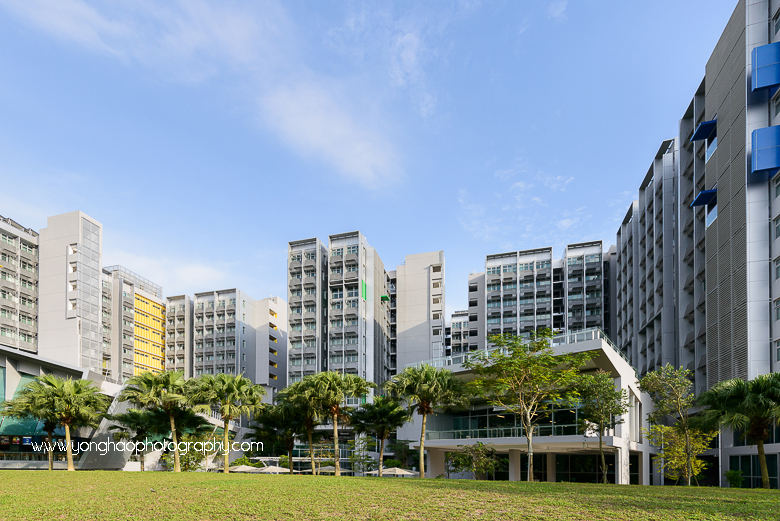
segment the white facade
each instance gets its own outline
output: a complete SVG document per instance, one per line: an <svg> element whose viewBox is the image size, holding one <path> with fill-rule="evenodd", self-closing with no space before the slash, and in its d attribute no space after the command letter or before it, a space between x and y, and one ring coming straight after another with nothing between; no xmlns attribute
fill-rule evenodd
<svg viewBox="0 0 780 521"><path fill-rule="evenodd" d="M11 219L0 216L0 344L30 352L37 353L38 276L38 233L17 223Z"/></svg>

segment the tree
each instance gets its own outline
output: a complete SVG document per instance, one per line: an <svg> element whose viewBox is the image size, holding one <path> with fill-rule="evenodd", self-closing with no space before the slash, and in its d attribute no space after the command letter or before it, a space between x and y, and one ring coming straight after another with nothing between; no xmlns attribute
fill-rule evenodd
<svg viewBox="0 0 780 521"><path fill-rule="evenodd" d="M424 451L424 446L427 416L436 408L455 406L465 406L469 403L465 396L465 384L450 371L445 369L437 369L427 364L422 364L418 366L408 367L386 384L387 391L403 399L407 402L410 413L417 412L422 418L419 453L420 463L420 478L425 478Z"/></svg>
<svg viewBox="0 0 780 521"><path fill-rule="evenodd" d="M718 435L718 431L703 431L692 427L686 436L684 432L672 426L658 425L652 425L650 429L643 429L650 443L660 448L657 460L659 469L667 478L675 480L686 479L686 481L694 480L706 467L706 462L696 457L711 448L711 441Z"/></svg>
<svg viewBox="0 0 780 521"><path fill-rule="evenodd" d="M690 486L693 475L693 465L692 430L689 411L693 407L695 400L692 390L693 385L690 379L692 372L682 367L676 369L670 363L660 369L647 373L639 382L640 390L649 394L654 404L654 411L648 415L648 421L654 425L664 425L669 417L674 421L674 427L681 435L684 445L684 451L687 469L685 473L687 486Z"/></svg>
<svg viewBox="0 0 780 521"><path fill-rule="evenodd" d="M54 432L58 425L57 416L55 410L55 395L53 387L45 386L35 386L31 388L28 383L20 390L12 400L4 401L0 406L0 414L6 416L22 419L36 418L42 421L44 429L47 433L48 457L48 470L53 470L53 438Z"/></svg>
<svg viewBox="0 0 780 521"><path fill-rule="evenodd" d="M127 412L114 415L106 416L106 419L118 423L108 428L115 432L113 437L117 440L121 440L133 442L136 448L135 452L139 456L140 470L144 472L145 456L145 451L137 449L139 444L144 444L151 435L158 433L152 421L149 411L144 411L135 409L131 409Z"/></svg>
<svg viewBox="0 0 780 521"><path fill-rule="evenodd" d="M473 356L463 365L473 371L476 378L468 385L477 394L483 396L493 405L502 407L520 417L527 441L528 463L527 480L533 482L533 435L539 421L547 416L547 411L542 407L546 404L573 401L577 394L574 387L581 367L593 356L589 353L576 353L556 354L550 344L552 334L549 329L543 329L526 340L518 336L506 335L490 337L490 342L497 347L483 356Z"/></svg>
<svg viewBox="0 0 780 521"><path fill-rule="evenodd" d="M186 384L182 372L167 371L157 374L146 372L135 376L130 379L127 386L120 395L120 401L128 401L140 408L151 409L162 409L168 417L174 449L174 472L181 472L180 458L175 420L176 411L187 408L188 397Z"/></svg>
<svg viewBox="0 0 780 521"><path fill-rule="evenodd" d="M380 474L381 477L381 459L379 465L376 460L369 455L369 449L367 440L363 435L354 440L349 440L348 445L350 450L349 457L353 473L359 473L364 474L375 469L378 465Z"/></svg>
<svg viewBox="0 0 780 521"><path fill-rule="evenodd" d="M109 404L109 400L92 381L84 380L64 379L51 374L46 374L38 377L26 385L20 393L29 397L28 405L34 406L37 399L51 409L45 409L45 414L51 414L49 422L64 425L66 438L67 471L75 471L71 439L71 429L83 427L97 427Z"/></svg>
<svg viewBox="0 0 780 521"><path fill-rule="evenodd" d="M500 463L495 449L492 444L486 445L480 442L470 445L459 445L460 452L452 453L450 459L452 463L451 468L453 472L472 472L476 481L480 476L485 477L496 470Z"/></svg>
<svg viewBox="0 0 780 521"><path fill-rule="evenodd" d="M613 429L618 425L623 423L625 419L619 418L628 411L630 404L626 390L616 388L612 376L607 372L600 369L595 373L582 375L577 385L579 396L579 407L578 414L580 421L580 432L585 433L592 430L597 430L599 441L599 450L602 468L602 475L603 483L607 484L607 469L605 456L603 448L603 436L606 430Z"/></svg>
<svg viewBox="0 0 780 521"><path fill-rule="evenodd" d="M282 446L287 454L287 462L290 472L293 473L293 452L296 438L306 433L307 429L305 418L298 407L294 404L287 402L282 402L257 413L254 418L251 437L264 443L278 444Z"/></svg>
<svg viewBox="0 0 780 521"><path fill-rule="evenodd" d="M722 382L699 396L697 404L705 407L704 417L737 431L743 431L746 439L752 444L757 445L759 462L762 478L762 486L767 490L770 486L764 444L770 433L770 429L780 418L780 372L757 376L754 380L747 381L737 378Z"/></svg>
<svg viewBox="0 0 780 521"><path fill-rule="evenodd" d="M373 384L356 375L350 374L342 374L330 371L314 375L312 397L322 415L330 418L333 424L335 476L340 476L340 467L338 425L339 419L349 420L345 413L346 399L351 398L365 396Z"/></svg>
<svg viewBox="0 0 780 521"><path fill-rule="evenodd" d="M229 457L230 453L229 440L229 422L234 419L249 414L259 406L263 397L266 393L262 386L256 385L250 380L242 375L230 375L221 373L214 376L205 374L192 382L190 393L190 403L195 405L196 410L210 411L212 407L216 408L222 417L223 425L223 448L224 454L223 473L229 473Z"/></svg>
<svg viewBox="0 0 780 521"><path fill-rule="evenodd" d="M314 400L314 375L308 375L300 381L294 383L284 389L277 395L278 403L290 405L296 409L297 413L305 425L309 447L312 475L317 475L317 470L315 460L314 447L315 429L320 423L320 412Z"/></svg>
<svg viewBox="0 0 780 521"><path fill-rule="evenodd" d="M365 403L361 408L353 410L350 415L350 421L356 434L371 434L380 440L379 463L378 475L382 478L382 468L386 441L393 432L404 425L409 420L410 416L397 400L390 397L383 397L379 396L374 398L373 403Z"/></svg>
<svg viewBox="0 0 780 521"><path fill-rule="evenodd" d="M387 444L387 450L395 455L395 460L399 461L399 465L391 465L389 459L386 466L390 467L395 466L406 468L410 466L409 462L412 458L412 467L417 466L419 469L419 454L415 452L411 449L410 445L415 440L401 440L397 439L393 440L389 440Z"/></svg>

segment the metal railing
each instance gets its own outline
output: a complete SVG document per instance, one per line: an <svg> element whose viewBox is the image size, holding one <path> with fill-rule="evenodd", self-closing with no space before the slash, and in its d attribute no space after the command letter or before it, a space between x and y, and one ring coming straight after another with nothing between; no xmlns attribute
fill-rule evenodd
<svg viewBox="0 0 780 521"><path fill-rule="evenodd" d="M577 332L566 333L554 336L550 340L550 346L553 347L600 339L604 341L622 358L630 364L628 359L599 327L585 329ZM492 353L500 350L502 348L494 348L443 357L436 358L415 363L407 364L404 367L416 367L425 364L435 367L445 367L463 364L470 359L483 359Z"/></svg>
<svg viewBox="0 0 780 521"><path fill-rule="evenodd" d="M465 429L458 430L436 431L426 431L426 440L437 440L489 438L518 438L525 437L524 427L497 427L495 428ZM534 436L569 436L578 434L578 426L575 424L563 424L559 425L540 425L535 428Z"/></svg>

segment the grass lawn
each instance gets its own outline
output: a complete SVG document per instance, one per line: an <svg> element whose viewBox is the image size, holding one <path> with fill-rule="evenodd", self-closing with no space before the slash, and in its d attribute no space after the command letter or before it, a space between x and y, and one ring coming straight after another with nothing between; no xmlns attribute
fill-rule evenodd
<svg viewBox="0 0 780 521"><path fill-rule="evenodd" d="M0 471L0 519L263 519L303 521L309 519L387 519L444 520L475 519L616 520L649 520L780 519L780 493L775 490L731 490L715 488L653 487L577 484L494 482L455 480L290 476L192 473L128 472Z"/></svg>

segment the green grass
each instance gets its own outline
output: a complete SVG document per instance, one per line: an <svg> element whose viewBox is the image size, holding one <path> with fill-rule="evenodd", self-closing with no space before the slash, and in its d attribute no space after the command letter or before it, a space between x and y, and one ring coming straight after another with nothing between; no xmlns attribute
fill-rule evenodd
<svg viewBox="0 0 780 521"><path fill-rule="evenodd" d="M303 521L309 519L408 519L453 521L464 519L623 520L653 520L780 519L780 494L776 491L683 487L652 487L551 483L492 482L461 480L244 475L238 474L173 473L0 471L0 519L263 519Z"/></svg>

